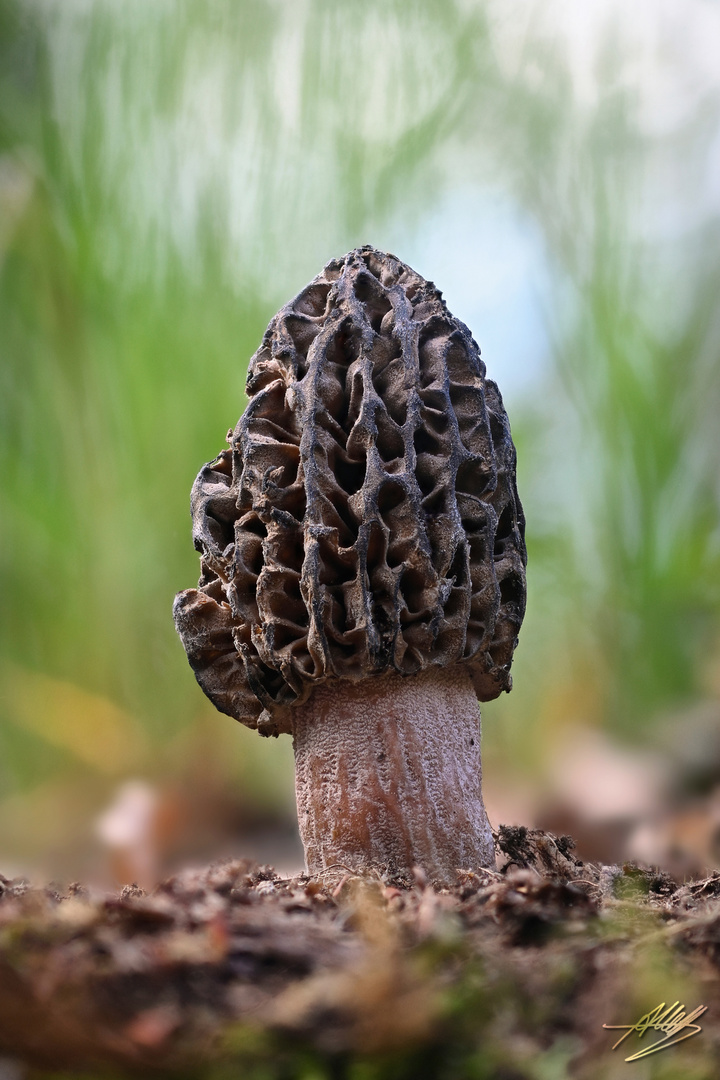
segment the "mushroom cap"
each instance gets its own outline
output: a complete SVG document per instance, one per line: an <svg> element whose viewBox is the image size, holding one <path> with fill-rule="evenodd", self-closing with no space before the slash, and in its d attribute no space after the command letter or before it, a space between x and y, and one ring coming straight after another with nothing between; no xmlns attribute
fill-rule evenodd
<svg viewBox="0 0 720 1080"><path fill-rule="evenodd" d="M511 688L510 667L526 603L524 519L515 481L516 455L498 387L486 377L478 346L465 325L450 314L437 287L393 256L365 246L335 260L273 318L249 366L246 388L249 402L232 435L231 447L201 469L191 493L194 544L202 556L200 586L177 594L174 619L199 684L218 709L267 735L291 731L290 707L305 701L321 679L362 679L391 670L408 676L435 665L466 664L479 700L491 700Z"/></svg>

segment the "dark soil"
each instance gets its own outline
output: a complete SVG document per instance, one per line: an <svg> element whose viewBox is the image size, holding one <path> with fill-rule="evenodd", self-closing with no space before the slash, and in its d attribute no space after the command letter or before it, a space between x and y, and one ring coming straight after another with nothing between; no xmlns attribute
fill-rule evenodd
<svg viewBox="0 0 720 1080"><path fill-rule="evenodd" d="M460 872L453 888L437 888L420 873L398 881L379 874L361 878L336 867L322 879L280 879L272 869L238 860L180 873L147 894L130 885L117 896L94 895L76 884L63 891L0 878L0 1077L35 1078L52 1075L228 1077L287 1078L520 1078L714 1078L720 1074L720 874L683 884L654 868L583 863L574 857L572 839L520 828L501 827L497 836L498 872ZM624 1059L663 1037L662 1031L632 1032L616 1051L611 1048L622 1032L604 1030L603 1024L633 1024L662 1003L708 1009L698 1021L702 1032L639 1061L626 1064Z"/></svg>

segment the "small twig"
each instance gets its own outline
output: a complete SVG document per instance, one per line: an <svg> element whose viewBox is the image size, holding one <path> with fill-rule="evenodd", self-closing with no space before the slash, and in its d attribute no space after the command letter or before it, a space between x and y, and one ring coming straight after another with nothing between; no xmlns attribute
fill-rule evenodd
<svg viewBox="0 0 720 1080"><path fill-rule="evenodd" d="M349 874L355 876L360 876L357 871L342 863L336 862L318 872L316 876L321 876L334 869L338 869L339 868L344 870Z"/></svg>

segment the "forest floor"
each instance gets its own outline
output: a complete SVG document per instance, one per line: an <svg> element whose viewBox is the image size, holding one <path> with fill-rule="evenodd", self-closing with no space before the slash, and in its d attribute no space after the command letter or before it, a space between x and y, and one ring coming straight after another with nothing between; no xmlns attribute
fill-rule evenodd
<svg viewBox="0 0 720 1080"><path fill-rule="evenodd" d="M0 878L0 1080L39 1080L46 1077L172 1076L210 1080L336 1080L475 1080L621 1080L715 1080L720 1074L720 872L698 881L679 882L660 870L635 865L611 866L579 861L570 838L514 827L501 827L497 835L498 871L460 872L453 888L435 888L420 871L408 879L354 875L337 866L322 879L280 878L271 868L236 860L176 874L148 894L131 885L112 897L73 885L63 891Z"/></svg>

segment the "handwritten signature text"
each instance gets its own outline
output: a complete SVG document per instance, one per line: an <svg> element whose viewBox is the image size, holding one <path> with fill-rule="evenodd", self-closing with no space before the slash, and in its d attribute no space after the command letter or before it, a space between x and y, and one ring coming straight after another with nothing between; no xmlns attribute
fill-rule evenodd
<svg viewBox="0 0 720 1080"><path fill-rule="evenodd" d="M648 1030L662 1033L664 1037L648 1045L625 1059L626 1062L636 1061L651 1054L665 1049L697 1034L703 1029L694 1022L707 1010L707 1006L700 1006L686 1015L684 1006L677 1001L669 1007L663 1002L632 1025L616 1025L602 1024L605 1029L623 1030L624 1034L617 1040L612 1049L616 1049L632 1032L636 1032L641 1039Z"/></svg>

